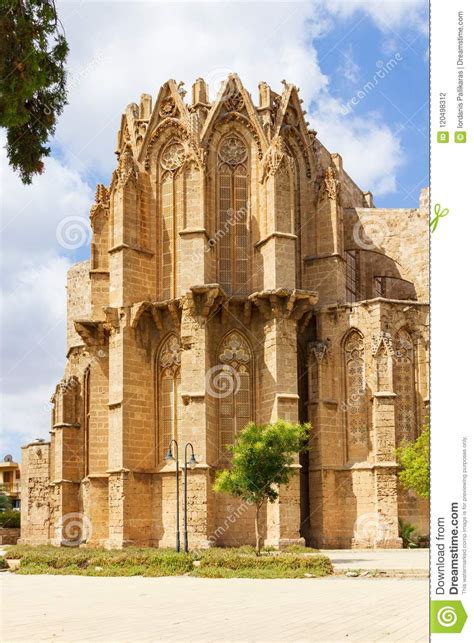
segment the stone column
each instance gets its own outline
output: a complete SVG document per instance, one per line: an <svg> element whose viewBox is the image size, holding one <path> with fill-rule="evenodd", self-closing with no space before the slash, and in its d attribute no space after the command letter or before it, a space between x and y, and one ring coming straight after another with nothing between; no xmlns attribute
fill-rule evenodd
<svg viewBox="0 0 474 643"><path fill-rule="evenodd" d="M279 419L298 422L297 355L297 321L317 302L314 294L300 292L299 298L295 296L296 291L269 291L256 294L254 300L264 318L263 362L260 377L261 392L258 422L274 422ZM280 488L278 500L274 503L268 503L266 512L267 528L265 544L281 547L294 543L305 544L300 534L300 501L299 464L295 458L295 473L287 487Z"/></svg>
<svg viewBox="0 0 474 643"><path fill-rule="evenodd" d="M198 464L194 470L188 469L188 535L190 548L206 548L213 544L215 504L214 493L212 489L213 479L210 463L216 460L216 442L209 419L215 400L209 393L208 379L211 366L210 355L214 347L207 322L209 315L224 297L219 287L211 285L192 288L185 297L181 321L181 338L183 350L181 356L182 419L180 424L178 441L181 449L181 457L184 463L184 447L189 441L193 446ZM192 453L188 448L188 459ZM183 516L183 504L180 515Z"/></svg>
<svg viewBox="0 0 474 643"><path fill-rule="evenodd" d="M121 547L131 544L140 545L150 545L152 538L152 496L153 474L156 463L156 437L154 409L153 362L145 344L140 339L140 330L132 315L133 307L123 310L109 339L110 362L108 432L108 442L109 452L107 472L109 476L109 500L108 504L109 524L109 547ZM101 483L97 481L96 498L103 498Z"/></svg>
<svg viewBox="0 0 474 643"><path fill-rule="evenodd" d="M326 168L319 192L316 210L316 221L317 237L315 241L316 254L307 258L308 286L318 292L320 304L337 302L342 303L346 301L345 276L346 267L344 253L343 210L339 200L339 190L338 169L342 170L342 159L337 155L333 155L335 166L330 166Z"/></svg>
<svg viewBox="0 0 474 643"><path fill-rule="evenodd" d="M51 523L50 506L50 472L49 468L50 452L50 442L37 440L22 447L21 486L21 520L22 524L21 537L17 544L28 544L33 545L46 544L50 543L50 527Z"/></svg>
<svg viewBox="0 0 474 643"><path fill-rule="evenodd" d="M393 363L392 356L393 352L390 335L381 332L378 337L374 337L374 345L373 350L377 388L373 395L373 424L374 446L373 455L374 467L373 472L375 517L373 533L371 534L372 546L384 548L402 548L402 541L399 535L398 516L397 473L398 467L395 457L396 440L395 425L395 403L396 395L393 391ZM354 542L355 546L363 544Z"/></svg>

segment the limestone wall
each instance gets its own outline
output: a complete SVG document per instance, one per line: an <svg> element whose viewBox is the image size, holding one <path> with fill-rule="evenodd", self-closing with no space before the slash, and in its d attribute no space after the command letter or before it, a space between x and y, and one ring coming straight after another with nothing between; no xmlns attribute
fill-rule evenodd
<svg viewBox="0 0 474 643"><path fill-rule="evenodd" d="M91 315L91 303L90 280L89 274L90 268L90 260L85 260L74 265L69 269L67 277L67 349L77 346L83 345L83 341L74 328L74 321L80 319L89 319Z"/></svg>
<svg viewBox="0 0 474 643"><path fill-rule="evenodd" d="M21 506L21 542L29 544L45 544L49 542L51 525L50 502L50 472L49 468L50 446L49 442L36 441L22 447Z"/></svg>
<svg viewBox="0 0 474 643"><path fill-rule="evenodd" d="M429 299L429 237L428 212L424 209L394 209L346 208L344 213L345 249L357 249L372 255L366 261L368 274L366 280L366 285L362 287L361 298L365 298L365 294L374 275L387 275L403 279L414 284L417 299L426 303Z"/></svg>

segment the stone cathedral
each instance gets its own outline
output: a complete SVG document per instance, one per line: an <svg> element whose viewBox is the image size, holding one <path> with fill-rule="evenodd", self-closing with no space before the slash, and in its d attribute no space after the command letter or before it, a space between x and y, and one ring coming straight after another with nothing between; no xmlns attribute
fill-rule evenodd
<svg viewBox="0 0 474 643"><path fill-rule="evenodd" d="M215 472L229 465L228 446L248 422L266 423L281 419L312 423L310 450L294 462L295 474L276 502L261 511L265 544L279 547L302 542L319 547L400 547L399 522L411 522L422 536L428 532L428 504L399 486L395 448L420 434L428 412L428 193L423 189L418 209L377 209L370 193L359 188L345 171L340 155L328 152L307 122L297 87L283 80L281 94L262 81L256 105L236 74L230 74L213 103L204 80L198 78L187 101L183 84L170 80L162 86L155 101L147 94L125 108L117 140L117 165L108 188L99 184L90 214L92 234L90 260L76 264L68 272L67 366L52 398L51 440L36 440L22 448L22 543L83 544L116 548L132 545L174 547L176 526L175 463L165 459L171 440L178 441L182 465L185 443L192 442L198 465L188 473L188 524L190 547L232 546L255 542L253 508L212 490Z"/></svg>

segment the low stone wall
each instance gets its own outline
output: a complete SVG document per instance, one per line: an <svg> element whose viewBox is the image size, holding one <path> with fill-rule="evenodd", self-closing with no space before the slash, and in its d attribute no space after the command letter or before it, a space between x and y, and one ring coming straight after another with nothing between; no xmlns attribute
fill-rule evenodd
<svg viewBox="0 0 474 643"><path fill-rule="evenodd" d="M20 537L20 532L21 532L20 528L0 528L0 545L15 545Z"/></svg>

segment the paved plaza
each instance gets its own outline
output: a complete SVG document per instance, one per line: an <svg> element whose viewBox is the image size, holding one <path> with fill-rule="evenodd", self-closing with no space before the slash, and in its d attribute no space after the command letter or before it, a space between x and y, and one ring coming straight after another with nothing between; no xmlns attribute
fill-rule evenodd
<svg viewBox="0 0 474 643"><path fill-rule="evenodd" d="M428 575L429 571L429 549L356 549L322 550L322 553L330 558L336 572L340 572L351 569L360 570L367 570L371 571L376 570L401 574L411 572L421 575Z"/></svg>
<svg viewBox="0 0 474 643"><path fill-rule="evenodd" d="M76 641L104 641L118 643L141 641L205 642L230 641L253 642L305 642L346 641L363 643L428 641L428 579L328 577L324 578L261 580L239 579L203 579L188 577L147 578L139 577L104 578L71 576L26 576L4 573L0 575L2 597L2 641Z"/></svg>

